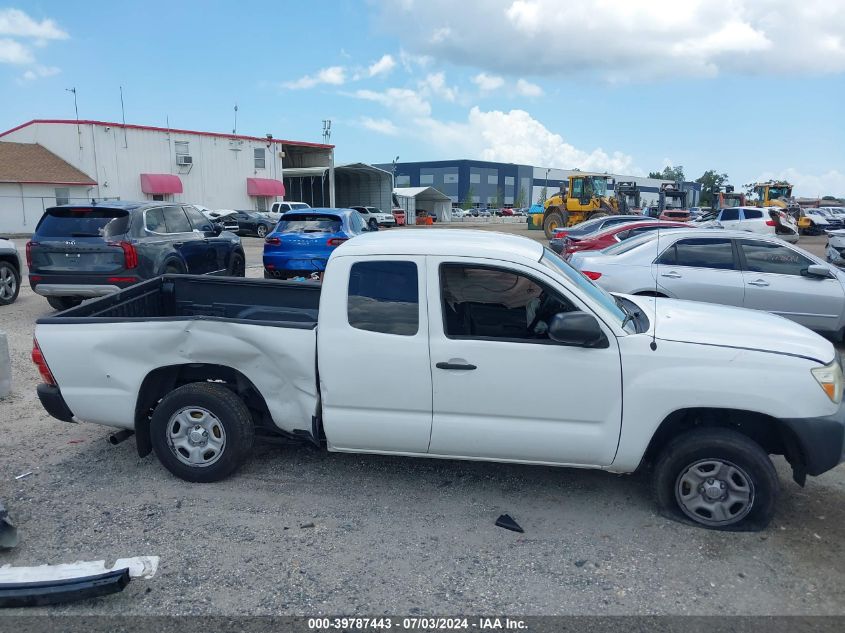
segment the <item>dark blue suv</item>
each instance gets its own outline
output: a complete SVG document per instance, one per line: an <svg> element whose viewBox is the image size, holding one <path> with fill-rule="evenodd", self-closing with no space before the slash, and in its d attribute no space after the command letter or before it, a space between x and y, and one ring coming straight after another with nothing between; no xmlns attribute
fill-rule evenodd
<svg viewBox="0 0 845 633"><path fill-rule="evenodd" d="M209 274L245 276L245 256L239 237L217 227L192 205L178 203L109 201L84 205L65 205L48 208L39 222L26 250L30 284L35 292L46 297L51 306L59 310L70 308L87 298L109 294L139 281L167 273Z"/></svg>

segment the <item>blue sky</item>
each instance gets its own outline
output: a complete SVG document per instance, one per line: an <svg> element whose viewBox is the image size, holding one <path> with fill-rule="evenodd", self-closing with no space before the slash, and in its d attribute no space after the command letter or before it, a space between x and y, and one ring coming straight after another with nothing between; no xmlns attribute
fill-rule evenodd
<svg viewBox="0 0 845 633"><path fill-rule="evenodd" d="M124 87L127 122L231 132L236 101L239 133L319 142L322 118L330 118L338 162L475 158L637 174L680 163L690 179L711 168L728 173L735 185L767 177L789 177L799 195L845 194L845 3L831 0L569 0L444 0L239 2L57 2L44 0L0 5L0 128L6 129L33 118L73 118L73 98L64 88L77 87L81 118L120 121L119 85Z"/></svg>

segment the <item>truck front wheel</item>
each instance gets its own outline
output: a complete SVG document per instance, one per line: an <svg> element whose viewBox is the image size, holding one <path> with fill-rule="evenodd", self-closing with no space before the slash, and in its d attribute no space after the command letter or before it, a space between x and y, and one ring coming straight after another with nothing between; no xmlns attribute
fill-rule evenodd
<svg viewBox="0 0 845 633"><path fill-rule="evenodd" d="M152 415L150 429L152 446L158 458L170 472L182 479L193 482L212 482L224 479L236 470L249 456L254 442L254 425L248 409L239 396L220 383L197 382L181 386L163 398Z"/></svg>
<svg viewBox="0 0 845 633"><path fill-rule="evenodd" d="M557 208L553 209L545 216L543 224L544 231L547 239L551 239L555 230L558 228L562 228L567 227L568 213L564 212Z"/></svg>
<svg viewBox="0 0 845 633"><path fill-rule="evenodd" d="M685 433L673 439L664 447L655 469L655 482L658 501L663 508L671 512L678 513L702 526L713 529L763 529L771 520L779 490L779 481L773 465L763 448L748 437L730 429L720 428L702 428Z"/></svg>

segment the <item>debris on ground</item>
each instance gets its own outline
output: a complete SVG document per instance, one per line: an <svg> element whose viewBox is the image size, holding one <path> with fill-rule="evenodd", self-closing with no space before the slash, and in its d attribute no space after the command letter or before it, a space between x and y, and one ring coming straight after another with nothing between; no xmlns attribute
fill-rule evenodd
<svg viewBox="0 0 845 633"><path fill-rule="evenodd" d="M495 523L495 525L502 528L520 533L524 533L524 529L508 514L504 514L499 516Z"/></svg>
<svg viewBox="0 0 845 633"><path fill-rule="evenodd" d="M33 474L32 470L24 473L15 476L15 480L20 480L29 476Z"/></svg>

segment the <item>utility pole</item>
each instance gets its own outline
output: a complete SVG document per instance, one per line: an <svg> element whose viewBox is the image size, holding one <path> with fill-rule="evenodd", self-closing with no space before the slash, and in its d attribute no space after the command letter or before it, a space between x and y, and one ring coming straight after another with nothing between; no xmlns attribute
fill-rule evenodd
<svg viewBox="0 0 845 633"><path fill-rule="evenodd" d="M75 115L77 126L79 149L82 150L81 131L79 121L78 107L77 100L77 91L75 87L70 88L72 89L64 89L68 92L73 94L74 101Z"/></svg>
<svg viewBox="0 0 845 633"><path fill-rule="evenodd" d="M335 185L334 162L334 151L332 147L330 151L329 178L329 191L330 207L335 209ZM322 120L323 130L322 134L324 143L328 145L331 137L331 119Z"/></svg>
<svg viewBox="0 0 845 633"><path fill-rule="evenodd" d="M237 134L237 119L238 107L237 103L235 103L234 108L234 119L233 134Z"/></svg>

